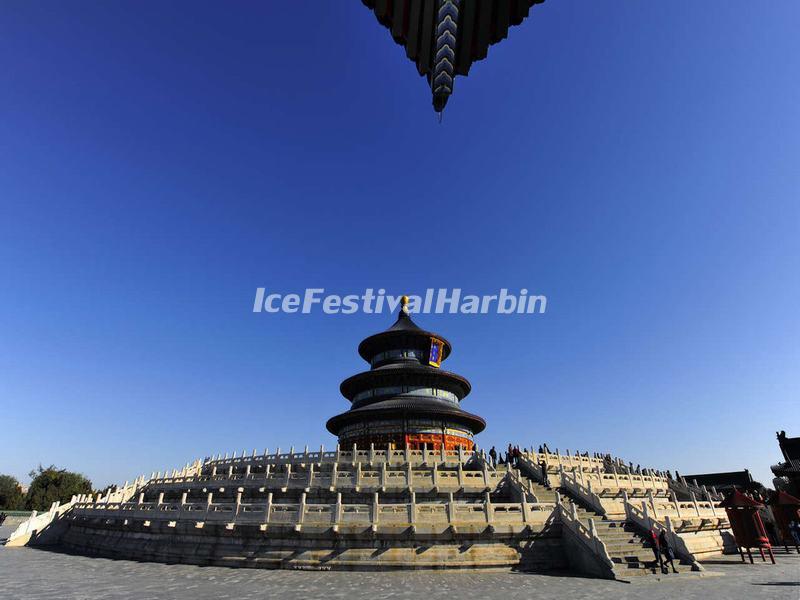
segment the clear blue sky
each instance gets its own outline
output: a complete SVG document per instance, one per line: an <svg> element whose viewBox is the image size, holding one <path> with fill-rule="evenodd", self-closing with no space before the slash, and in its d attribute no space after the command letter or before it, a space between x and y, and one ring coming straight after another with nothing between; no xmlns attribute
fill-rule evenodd
<svg viewBox="0 0 800 600"><path fill-rule="evenodd" d="M545 316L430 315L417 320L454 342L449 368L470 378L474 388L463 407L484 416L490 424L478 440L484 447L508 442L612 452L643 465L689 472L748 468L767 485L779 456L775 430L800 436L800 281L800 5L795 1L686 0L669 2L549 0L457 84L441 125L435 119L424 80L366 8L353 1L305 3L2 2L0 16L0 471L22 477L41 461L85 472L98 485L172 467L213 452L336 443L323 422L348 406L337 390L340 380L366 367L355 351L360 339L391 324L391 316L266 315L250 312L256 286L285 293L316 287L343 294L381 287L398 294L454 286L477 293L524 288L549 297Z"/></svg>

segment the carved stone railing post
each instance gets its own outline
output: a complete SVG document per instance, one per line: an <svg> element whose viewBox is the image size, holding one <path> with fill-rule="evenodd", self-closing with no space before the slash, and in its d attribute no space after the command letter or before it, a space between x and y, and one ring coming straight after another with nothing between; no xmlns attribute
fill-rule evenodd
<svg viewBox="0 0 800 600"><path fill-rule="evenodd" d="M690 494L691 500L694 506L695 512L698 517L700 516L699 506L694 492L692 491Z"/></svg>
<svg viewBox="0 0 800 600"><path fill-rule="evenodd" d="M526 524L530 523L531 517L530 506L524 494L523 495L521 506L522 504L523 522Z"/></svg>
<svg viewBox="0 0 800 600"><path fill-rule="evenodd" d="M300 531L302 527L304 520L306 508L306 493L305 491L301 493L300 502L298 509L298 519L294 529L296 531Z"/></svg>
<svg viewBox="0 0 800 600"><path fill-rule="evenodd" d="M334 515L333 528L333 532L338 532L339 528L342 518L342 496L340 492L338 492L337 495Z"/></svg>
<svg viewBox="0 0 800 600"><path fill-rule="evenodd" d="M448 493L447 512L448 523L451 527L454 526L455 520L455 512L453 492Z"/></svg>
<svg viewBox="0 0 800 600"><path fill-rule="evenodd" d="M271 515L273 500L273 493L269 492L267 496L267 501L265 510L264 521L264 526L268 526Z"/></svg>
<svg viewBox="0 0 800 600"><path fill-rule="evenodd" d="M379 495L376 491L373 496L372 517L372 531L376 533L379 523L379 514L380 510L379 499Z"/></svg>
<svg viewBox="0 0 800 600"><path fill-rule="evenodd" d="M674 491L675 490L670 490L669 492L671 501L675 506L677 516L681 519L681 511L680 504Z"/></svg>

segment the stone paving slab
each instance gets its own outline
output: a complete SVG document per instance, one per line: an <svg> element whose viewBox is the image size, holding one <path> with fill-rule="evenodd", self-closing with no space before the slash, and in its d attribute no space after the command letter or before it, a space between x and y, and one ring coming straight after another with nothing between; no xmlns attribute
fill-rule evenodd
<svg viewBox="0 0 800 600"><path fill-rule="evenodd" d="M630 584L576 577L497 572L388 572L380 573L277 571L172 565L84 557L37 549L0 547L0 598L11 600L63 599L67 600L92 599L180 599L205 600L275 598L286 600L316 598L337 599L410 598L460 600L467 598L499 598L506 600L545 598L590 599L595 600L645 598L652 600L684 599L721 600L749 599L800 600L800 554L778 554L778 565L759 563L742 565L737 557L728 557L705 564L715 576L698 577L690 574L659 578L639 578ZM3 527L0 531L0 539L8 536L11 528Z"/></svg>

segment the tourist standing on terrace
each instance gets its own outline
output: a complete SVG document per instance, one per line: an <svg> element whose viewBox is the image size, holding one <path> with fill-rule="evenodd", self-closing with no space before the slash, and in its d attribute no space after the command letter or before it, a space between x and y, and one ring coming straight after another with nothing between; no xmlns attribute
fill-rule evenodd
<svg viewBox="0 0 800 600"><path fill-rule="evenodd" d="M489 452L490 461L492 466L496 468L497 466L497 453L496 449L493 445Z"/></svg>

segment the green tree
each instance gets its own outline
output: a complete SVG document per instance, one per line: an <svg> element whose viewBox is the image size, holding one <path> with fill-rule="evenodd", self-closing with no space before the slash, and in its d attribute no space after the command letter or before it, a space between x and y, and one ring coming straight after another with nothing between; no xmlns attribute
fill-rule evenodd
<svg viewBox="0 0 800 600"><path fill-rule="evenodd" d="M21 510L24 506L24 495L18 480L14 477L9 475L0 475L0 509L7 510Z"/></svg>
<svg viewBox="0 0 800 600"><path fill-rule="evenodd" d="M58 501L62 503L68 502L74 494L92 494L92 485L89 479L78 473L70 472L65 469L59 469L52 465L46 468L39 465L38 469L29 473L32 479L25 502L26 509L42 511L49 509L53 502Z"/></svg>

